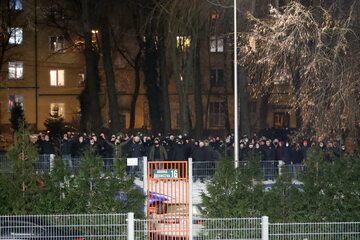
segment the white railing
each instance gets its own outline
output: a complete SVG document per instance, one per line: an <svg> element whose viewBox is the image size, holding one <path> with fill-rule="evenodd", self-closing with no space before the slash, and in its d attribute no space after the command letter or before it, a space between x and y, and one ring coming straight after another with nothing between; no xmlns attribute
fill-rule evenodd
<svg viewBox="0 0 360 240"><path fill-rule="evenodd" d="M325 222L321 223L273 223L269 224L269 240L286 240L290 239L299 240L356 240L360 239L360 222Z"/></svg>
<svg viewBox="0 0 360 240"><path fill-rule="evenodd" d="M298 179L298 175L304 169L304 165L298 164L284 165L275 160L273 161L262 161L258 164L264 180L273 180L281 173L287 173L290 179ZM215 174L217 167L220 161L193 161L193 177L194 181L209 179ZM39 155L38 160L34 164L34 170L41 172L50 172L54 168L55 155ZM126 172L139 178L143 177L145 168L143 166L143 161L144 157L138 158L138 166L128 166ZM81 162L81 158L73 158L63 158L64 167L76 175L79 165ZM4 155L0 155L0 172L12 173L11 161ZM122 161L127 162L126 158L121 159L109 158L102 158L104 171L112 171L115 161ZM238 167L242 169L247 167L248 163L244 161L240 161Z"/></svg>
<svg viewBox="0 0 360 240"><path fill-rule="evenodd" d="M114 239L127 240L167 239L167 236L156 236L156 232L151 229L156 223L154 220L142 219L135 219L133 213L125 214L83 214L61 215L22 215L0 216L0 239L73 239L110 240ZM193 218L192 235L188 234L188 239L206 240L217 239L268 240L356 240L360 239L360 222L335 222L313 223L269 223L268 217L260 218Z"/></svg>
<svg viewBox="0 0 360 240"><path fill-rule="evenodd" d="M4 216L0 216L0 239L59 239L105 239L109 240L116 239L127 239L127 223L126 225L127 214L74 214L72 215L24 215Z"/></svg>

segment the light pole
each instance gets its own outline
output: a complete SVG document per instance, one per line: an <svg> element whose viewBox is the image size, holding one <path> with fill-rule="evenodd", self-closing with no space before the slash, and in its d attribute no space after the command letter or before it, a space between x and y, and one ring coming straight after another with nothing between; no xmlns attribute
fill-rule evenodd
<svg viewBox="0 0 360 240"><path fill-rule="evenodd" d="M237 77L238 73L237 64L237 0L234 0L234 9L233 7L234 15L234 160L235 168L238 168L239 164L239 146L238 127L238 85L237 81L238 81Z"/></svg>

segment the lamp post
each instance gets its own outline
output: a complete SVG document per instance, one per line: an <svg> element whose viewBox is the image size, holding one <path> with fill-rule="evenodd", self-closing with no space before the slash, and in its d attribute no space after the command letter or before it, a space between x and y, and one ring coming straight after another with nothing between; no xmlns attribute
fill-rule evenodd
<svg viewBox="0 0 360 240"><path fill-rule="evenodd" d="M237 16L237 0L234 0L234 5L233 9L234 13L234 160L235 168L238 168L239 164L239 146L238 127L238 98L238 85L237 81L238 81L237 77L238 73L237 64Z"/></svg>

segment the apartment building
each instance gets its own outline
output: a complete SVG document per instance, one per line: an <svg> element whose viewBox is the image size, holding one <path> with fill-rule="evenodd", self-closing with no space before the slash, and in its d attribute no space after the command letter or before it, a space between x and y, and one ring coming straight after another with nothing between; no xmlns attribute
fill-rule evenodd
<svg viewBox="0 0 360 240"><path fill-rule="evenodd" d="M50 9L46 5L52 1L30 0L8 0L2 3L2 9L6 8L10 10L2 14L10 14L9 19L13 19L7 29L9 36L8 45L1 65L0 98L0 124L2 133L10 130L10 111L15 102L19 102L23 107L26 119L36 130L44 130L44 121L52 115L62 116L66 122L78 122L80 110L78 97L82 90L85 73L84 57L81 49L68 48L69 44L59 29L49 27L41 23L42 9ZM211 35L201 36L200 53L200 76L204 114L204 127L208 129L217 130L225 128L225 109L227 105L231 127L233 123L233 68L231 44L223 37L222 32L210 31ZM249 99L249 112L253 130L265 127L296 127L295 115L288 103L291 97L288 86L279 83L270 97L266 117L265 126L259 125L261 99ZM122 57L114 55L114 67L118 91L119 110L127 128L129 123L130 113L129 108L134 87L134 71ZM141 85L135 113L136 115L135 128L150 127L149 111L145 88ZM173 75L169 81L169 96L172 119L171 126L173 130L179 128L179 106L175 81ZM105 81L102 81L100 96L104 122L107 123L107 108L105 88ZM195 118L194 99L194 89L192 85L189 92L190 111L194 123ZM216 12L209 12L210 21L216 21L218 16ZM129 48L136 49L133 41L129 41ZM104 74L100 65L100 74L103 80Z"/></svg>
<svg viewBox="0 0 360 240"><path fill-rule="evenodd" d="M67 43L62 35L58 30L51 28L47 28L43 25L39 24L44 6L39 5L39 1L29 0L9 0L7 1L2 1L2 15L6 14L9 19L7 28L8 34L8 43L2 64L1 72L0 93L0 123L3 131L9 130L9 125L10 111L15 102L21 103L23 107L26 119L35 129L44 129L43 123L50 115L58 115L62 117L67 121L71 121L76 118L79 112L79 104L77 98L82 89L82 82L84 75L83 57L80 51L65 51Z"/></svg>

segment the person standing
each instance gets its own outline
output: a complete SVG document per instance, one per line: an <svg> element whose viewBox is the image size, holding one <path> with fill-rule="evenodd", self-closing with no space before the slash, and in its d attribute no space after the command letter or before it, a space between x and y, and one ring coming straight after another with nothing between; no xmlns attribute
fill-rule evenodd
<svg viewBox="0 0 360 240"><path fill-rule="evenodd" d="M130 141L127 147L127 157L132 158L138 158L138 166L130 166L128 169L128 173L130 174L134 174L138 172L139 172L140 168L139 167L139 159L143 157L145 153L145 150L143 145L139 136L135 136L135 138L134 136L131 142Z"/></svg>
<svg viewBox="0 0 360 240"><path fill-rule="evenodd" d="M61 157L66 164L69 169L72 169L71 151L71 145L72 143L70 138L69 140L68 134L65 133L63 136L63 139L61 140L60 147L60 151Z"/></svg>
<svg viewBox="0 0 360 240"><path fill-rule="evenodd" d="M168 155L166 150L165 147L160 144L160 140L159 138L155 138L154 141L154 143L150 148L148 156L148 160L151 161L165 161L168 159Z"/></svg>

